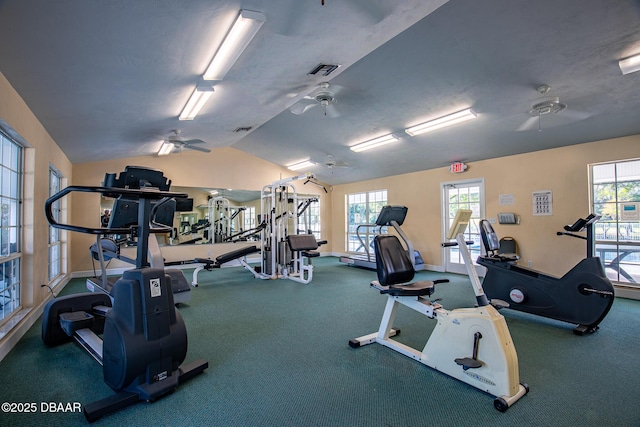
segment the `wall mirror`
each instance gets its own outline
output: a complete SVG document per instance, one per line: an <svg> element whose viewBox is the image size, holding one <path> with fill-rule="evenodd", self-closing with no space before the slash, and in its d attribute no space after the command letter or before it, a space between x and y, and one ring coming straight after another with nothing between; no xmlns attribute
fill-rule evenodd
<svg viewBox="0 0 640 427"><path fill-rule="evenodd" d="M245 190L172 186L171 191L189 194L188 200L177 201L172 226L173 232L158 236L159 244L164 245L175 245L229 243L260 240L261 192L256 190ZM320 239L320 209L317 195L297 193L298 205L295 209L298 213L297 233L314 233ZM100 220L103 227L108 226L115 199L103 198L101 199Z"/></svg>

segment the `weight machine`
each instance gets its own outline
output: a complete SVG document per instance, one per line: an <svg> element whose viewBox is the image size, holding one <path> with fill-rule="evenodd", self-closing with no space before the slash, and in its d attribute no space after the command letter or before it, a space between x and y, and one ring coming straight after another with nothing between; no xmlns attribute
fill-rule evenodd
<svg viewBox="0 0 640 427"><path fill-rule="evenodd" d="M289 232L297 229L297 220L301 213L300 208L309 205L304 201L300 204L296 189L292 182L299 180L312 178L313 174L307 173L302 175L279 180L263 187L261 194L261 220L264 227L261 231L261 263L259 268L254 268L246 263L242 263L256 278L265 279L285 278L306 284L312 280L313 270L311 259L320 255L316 250L320 244L327 243L323 241L318 242L312 234L298 234Z"/></svg>

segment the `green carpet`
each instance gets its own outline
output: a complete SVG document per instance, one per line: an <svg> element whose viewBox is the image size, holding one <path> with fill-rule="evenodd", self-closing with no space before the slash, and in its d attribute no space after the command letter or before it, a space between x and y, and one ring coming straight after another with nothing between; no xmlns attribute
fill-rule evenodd
<svg viewBox="0 0 640 427"><path fill-rule="evenodd" d="M188 362L203 357L210 365L203 374L181 385L175 392L153 403L139 403L100 420L94 425L135 426L485 426L640 426L637 392L640 388L638 334L640 302L618 298L597 333L582 338L573 334L571 325L512 311L503 311L519 356L520 379L529 385L531 391L504 414L494 410L492 397L391 350L375 344L356 349L348 347L348 340L377 330L386 298L368 286L376 272L340 265L335 257L316 259L313 283L306 285L287 280L258 280L240 266L199 273L199 287L192 290L192 302L180 306L189 334ZM87 424L82 413L42 413L41 402L88 403L113 394L103 381L101 367L73 343L46 349L40 338L41 325L38 321L0 364L0 402L37 403L37 413L0 413L0 426L67 426ZM472 305L475 300L467 277L419 271L417 279L448 277L451 283L438 285L434 296L448 309ZM398 339L421 350L436 322L401 306L395 324L403 330ZM62 293L83 292L84 280L74 279ZM191 270L184 270L189 280Z"/></svg>

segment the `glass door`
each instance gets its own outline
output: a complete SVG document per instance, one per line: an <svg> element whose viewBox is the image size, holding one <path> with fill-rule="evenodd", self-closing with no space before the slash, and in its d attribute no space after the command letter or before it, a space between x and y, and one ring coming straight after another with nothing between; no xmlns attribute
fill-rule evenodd
<svg viewBox="0 0 640 427"><path fill-rule="evenodd" d="M479 227L479 221L484 218L485 203L484 198L484 180L471 180L467 181L450 182L442 184L443 205L443 236L446 236L456 214L459 209L470 209L473 213L465 234L466 241L473 241L473 244L468 246L470 251L472 260L476 260L481 253L482 246ZM463 259L457 246L443 248L443 258L445 271L460 274L467 274ZM479 275L484 275L484 268L480 266L476 265L476 269Z"/></svg>

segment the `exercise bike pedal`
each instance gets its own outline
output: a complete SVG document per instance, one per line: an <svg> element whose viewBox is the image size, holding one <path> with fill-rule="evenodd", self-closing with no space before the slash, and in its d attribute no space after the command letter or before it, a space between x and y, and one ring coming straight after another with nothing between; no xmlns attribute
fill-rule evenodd
<svg viewBox="0 0 640 427"><path fill-rule="evenodd" d="M507 302L503 300L497 299L491 299L490 302L491 305L498 310L505 308L509 308L510 306L511 305Z"/></svg>
<svg viewBox="0 0 640 427"><path fill-rule="evenodd" d="M87 329L91 328L94 324L95 319L94 316L84 311L77 311L75 312L67 312L59 314L59 323L61 328L68 336L72 337L77 330L83 329Z"/></svg>
<svg viewBox="0 0 640 427"><path fill-rule="evenodd" d="M483 363L478 360L471 357L466 357L464 358L457 358L454 360L458 365L462 366L463 370L466 371L469 369L476 369L482 367Z"/></svg>

